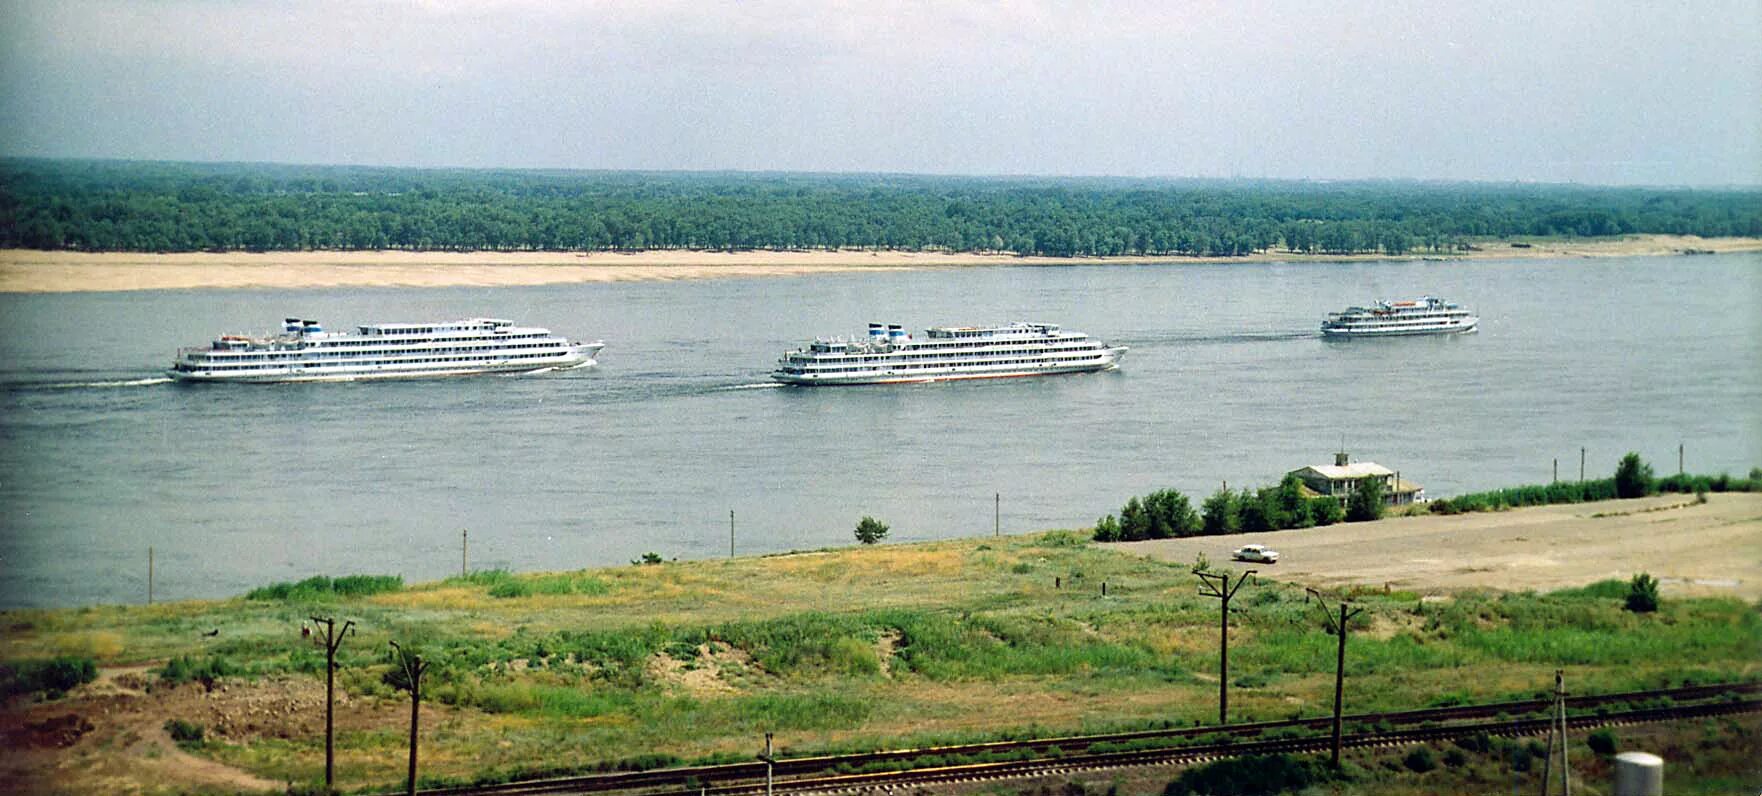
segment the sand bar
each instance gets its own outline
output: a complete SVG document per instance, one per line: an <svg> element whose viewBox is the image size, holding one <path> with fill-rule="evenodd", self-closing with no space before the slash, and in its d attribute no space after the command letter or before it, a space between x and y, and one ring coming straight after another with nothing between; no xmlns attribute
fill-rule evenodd
<svg viewBox="0 0 1762 796"><path fill-rule="evenodd" d="M1137 263L1272 262L1652 256L1704 252L1762 252L1762 238L1701 238L1690 236L1640 235L1605 239L1516 241L1482 243L1479 250L1441 256L1415 254L1400 257L1303 255L1274 252L1231 258L1163 257L1063 258L994 254L843 250L835 251L649 251L636 253L331 251L249 253L245 252L156 254L151 253L0 250L0 293L118 291L159 289L508 286L626 281L651 281L733 277L797 276L868 269L904 270L1003 265L1070 266Z"/></svg>

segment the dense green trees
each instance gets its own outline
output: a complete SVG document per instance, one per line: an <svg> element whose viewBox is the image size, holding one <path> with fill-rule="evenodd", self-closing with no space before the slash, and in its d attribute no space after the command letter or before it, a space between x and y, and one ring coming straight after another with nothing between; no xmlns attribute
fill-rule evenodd
<svg viewBox="0 0 1762 796"><path fill-rule="evenodd" d="M1762 192L1389 182L1333 183L1187 180L990 178L871 175L434 170L307 166L0 159L0 247L144 251L366 249L453 250L823 249L839 248L997 252L1058 256L1137 255L1237 255L1272 249L1328 253L1453 251L1477 237L1520 235L1608 235L1640 232L1762 236Z"/></svg>

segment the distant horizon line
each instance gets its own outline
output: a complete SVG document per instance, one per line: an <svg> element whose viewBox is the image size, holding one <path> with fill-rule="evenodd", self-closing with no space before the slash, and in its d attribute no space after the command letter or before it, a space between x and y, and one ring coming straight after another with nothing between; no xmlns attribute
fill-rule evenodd
<svg viewBox="0 0 1762 796"><path fill-rule="evenodd" d="M224 167L267 167L432 172L712 175L773 176L874 177L1016 181L1038 180L1221 183L1368 184L1372 183L1589 188L1606 189L1667 190L1762 191L1762 183L1618 183L1558 181L1532 178L1482 178L1391 176L1327 177L1133 175L1100 173L1074 174L939 172L869 170L831 171L778 169L714 168L628 168L561 166L480 166L338 163L299 161L208 160L48 155L0 154L0 161L72 162L118 164L153 164Z"/></svg>

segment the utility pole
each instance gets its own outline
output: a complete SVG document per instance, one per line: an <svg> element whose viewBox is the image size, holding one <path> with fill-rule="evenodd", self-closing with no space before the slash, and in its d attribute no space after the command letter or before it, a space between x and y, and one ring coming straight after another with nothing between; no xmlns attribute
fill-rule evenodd
<svg viewBox="0 0 1762 796"><path fill-rule="evenodd" d="M327 660L326 674L325 757L325 784L327 792L333 790L334 778L334 674L336 670L335 653L345 637L350 633L354 624L352 620L346 621L340 631L336 629L334 617L323 617L311 616L310 618L315 624L325 626L325 631L322 640L326 648Z"/></svg>
<svg viewBox="0 0 1762 796"><path fill-rule="evenodd" d="M1581 462L1579 480L1582 483L1585 479L1585 471L1586 449L1581 446Z"/></svg>
<svg viewBox="0 0 1762 796"><path fill-rule="evenodd" d="M1563 683L1563 670L1557 669L1554 697L1551 713L1548 743L1548 753L1545 759L1541 795L1546 796L1550 793L1550 778L1556 737L1559 741L1561 793L1565 796L1570 796L1569 771L1567 756L1568 741L1566 715L1566 693Z"/></svg>
<svg viewBox="0 0 1762 796"><path fill-rule="evenodd" d="M765 751L760 757L766 764L766 796L773 796L773 769L774 765L773 744L773 733L765 732Z"/></svg>
<svg viewBox="0 0 1762 796"><path fill-rule="evenodd" d="M462 529L461 534L461 577L462 579L468 576L468 529Z"/></svg>
<svg viewBox="0 0 1762 796"><path fill-rule="evenodd" d="M1201 578L1200 595L1220 599L1221 605L1220 638L1219 699L1219 724L1227 724L1228 657L1228 612L1229 601L1251 575L1255 574L1258 570L1247 570L1236 581L1233 587L1230 583L1230 573L1215 573L1196 571L1194 574Z"/></svg>
<svg viewBox="0 0 1762 796"><path fill-rule="evenodd" d="M730 542L729 551L729 558L732 559L735 557L735 514L734 510L730 509L729 514L729 538Z"/></svg>
<svg viewBox="0 0 1762 796"><path fill-rule="evenodd" d="M1341 601L1339 608L1338 622L1323 602L1322 606L1323 615L1328 631L1338 636L1336 675L1336 682L1332 728L1331 763L1334 768L1339 768L1342 736L1343 687L1345 654L1348 624L1352 618L1363 612L1363 607L1349 609L1348 603ZM1309 593L1322 603L1322 596L1313 589L1308 589Z"/></svg>
<svg viewBox="0 0 1762 796"><path fill-rule="evenodd" d="M1000 517L1001 493L994 493L994 537L1000 537Z"/></svg>
<svg viewBox="0 0 1762 796"><path fill-rule="evenodd" d="M1553 471L1552 482L1558 483L1558 459L1556 456L1553 460Z"/></svg>
<svg viewBox="0 0 1762 796"><path fill-rule="evenodd" d="M154 597L154 550L152 546L149 546L148 555L147 594L147 604L152 606Z"/></svg>
<svg viewBox="0 0 1762 796"><path fill-rule="evenodd" d="M1679 478L1685 474L1684 467L1684 443L1679 442Z"/></svg>
<svg viewBox="0 0 1762 796"><path fill-rule="evenodd" d="M398 653L401 666L410 684L412 700L407 786L406 793L410 796L416 796L419 707L421 679L429 664L418 655L410 655L394 640L387 643Z"/></svg>

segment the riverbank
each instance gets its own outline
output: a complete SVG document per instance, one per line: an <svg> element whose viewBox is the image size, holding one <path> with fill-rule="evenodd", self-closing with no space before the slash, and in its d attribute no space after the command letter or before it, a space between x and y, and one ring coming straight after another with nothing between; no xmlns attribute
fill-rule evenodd
<svg viewBox="0 0 1762 796"><path fill-rule="evenodd" d="M1214 722L1218 604L1195 593L1189 553L1204 552L1216 566L1246 535L1187 539L1198 547L1157 561L1135 546L1091 544L1083 533L1056 532L538 574L492 571L367 594L319 594L314 589L266 590L258 598L1 613L0 661L68 654L96 659L101 675L54 698L11 700L0 712L0 731L14 750L0 766L0 791L254 790L268 783L313 784L322 772L323 653L300 629L309 615L354 620L357 630L338 651L339 785L390 790L402 775L407 701L388 682L387 641L397 640L437 662L424 685L423 775L463 780L616 764L751 759L754 737L775 731L784 756L866 749ZM1762 564L1762 495L1721 493L1700 504L1671 507L1679 496L1446 517L1404 518L1286 532L1275 539L1288 558L1246 585L1232 623L1230 718L1241 721L1324 715L1332 702L1332 648L1303 585L1338 585L1368 612L1352 638L1351 712L1509 699L1535 694L1564 665L1575 693L1592 693L1762 677L1755 651L1762 629L1748 602ZM1497 591L1530 588L1497 561L1516 536L1545 540L1584 525L1631 547L1586 548L1559 558L1551 585L1591 586L1543 594ZM1684 584L1668 577L1706 566L1689 544L1653 545L1665 527L1744 566L1737 588ZM1336 578L1303 559L1324 553L1303 540L1358 551L1339 560L1364 568L1384 559L1410 573L1403 588L1384 590L1385 574ZM1622 610L1623 577L1640 568L1665 576L1660 612L1641 616ZM185 656L219 678L173 684L155 673L167 660ZM168 718L204 728L203 743L176 747L163 729ZM1354 751L1353 760L1374 770L1373 752ZM1423 556L1445 560L1443 569L1414 565Z"/></svg>
<svg viewBox="0 0 1762 796"><path fill-rule="evenodd" d="M796 276L870 269L902 270L988 266L1038 266L1282 262L1331 262L1432 259L1451 260L1649 256L1762 251L1762 238L1701 238L1692 236L1638 235L1603 239L1519 239L1478 242L1476 250L1440 255L1360 255L1338 256L1268 252L1233 258L1171 257L1057 258L989 254L885 251L651 251L628 253L347 251L184 253L174 254L0 250L0 293L25 293L230 288L299 289L345 287L491 287L626 281L658 281L734 277Z"/></svg>

